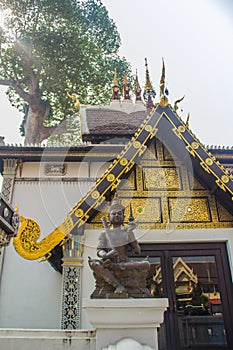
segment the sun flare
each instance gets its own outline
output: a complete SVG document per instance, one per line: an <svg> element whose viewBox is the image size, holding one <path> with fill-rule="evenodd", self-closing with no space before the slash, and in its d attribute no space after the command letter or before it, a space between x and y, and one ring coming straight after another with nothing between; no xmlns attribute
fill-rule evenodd
<svg viewBox="0 0 233 350"><path fill-rule="evenodd" d="M0 27L4 27L5 17L3 12L1 10L0 12Z"/></svg>

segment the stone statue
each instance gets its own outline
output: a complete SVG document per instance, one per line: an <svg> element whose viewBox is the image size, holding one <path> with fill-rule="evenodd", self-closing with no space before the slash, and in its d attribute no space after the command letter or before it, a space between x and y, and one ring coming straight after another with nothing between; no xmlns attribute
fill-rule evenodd
<svg viewBox="0 0 233 350"><path fill-rule="evenodd" d="M89 257L89 264L94 273L94 275L96 282L96 288L90 298L126 298L131 297L135 298L152 297L146 286L146 278L149 272L150 264L148 261L129 261L128 254L129 249L136 255L140 254L140 247L134 235L133 230L137 224L133 221L129 222L128 227L124 227L124 208L121 204L117 194L116 194L109 208L109 214L110 228L107 223L104 217L102 220L105 230L100 234L97 247L97 255L99 259L93 259Z"/></svg>

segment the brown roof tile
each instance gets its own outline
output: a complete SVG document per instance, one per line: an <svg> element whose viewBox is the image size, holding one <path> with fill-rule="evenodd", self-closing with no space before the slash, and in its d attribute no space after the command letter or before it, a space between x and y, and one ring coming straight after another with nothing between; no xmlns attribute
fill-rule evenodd
<svg viewBox="0 0 233 350"><path fill-rule="evenodd" d="M141 124L147 115L147 111L141 111L130 113L125 113L117 110L92 108L90 109L87 108L86 113L86 120L89 131L90 134L95 135L103 135L103 134L107 135L124 134L122 135L130 134L134 134L137 129Z"/></svg>

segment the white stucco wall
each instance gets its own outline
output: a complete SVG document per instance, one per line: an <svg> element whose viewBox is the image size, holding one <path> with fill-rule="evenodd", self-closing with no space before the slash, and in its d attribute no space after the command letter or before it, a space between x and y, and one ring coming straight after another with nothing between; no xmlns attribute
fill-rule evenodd
<svg viewBox="0 0 233 350"><path fill-rule="evenodd" d="M5 249L5 253L0 283L0 328L60 328L61 310L61 298L62 278L61 274L55 271L48 262L42 262L25 260L17 254L11 241L11 245ZM53 231L56 226L61 223L69 211L83 194L88 190L92 183L85 181L80 181L77 187L77 182L68 182L62 183L59 181L44 182L46 181L24 181L22 177L22 181L15 183L14 192L12 200L13 205L18 204L20 214L27 218L32 218L37 221L41 229L41 237L39 241ZM34 164L34 171L29 165L25 170L24 177L36 177L38 168L38 164Z"/></svg>

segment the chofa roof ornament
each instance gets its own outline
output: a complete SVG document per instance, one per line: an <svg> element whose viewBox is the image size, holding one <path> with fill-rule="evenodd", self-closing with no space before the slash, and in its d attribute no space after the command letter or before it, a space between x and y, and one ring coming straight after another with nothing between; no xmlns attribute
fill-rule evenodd
<svg viewBox="0 0 233 350"><path fill-rule="evenodd" d="M165 93L165 68L164 59L162 59L162 72L160 82L160 104L162 107L166 107L168 104L168 99Z"/></svg>

